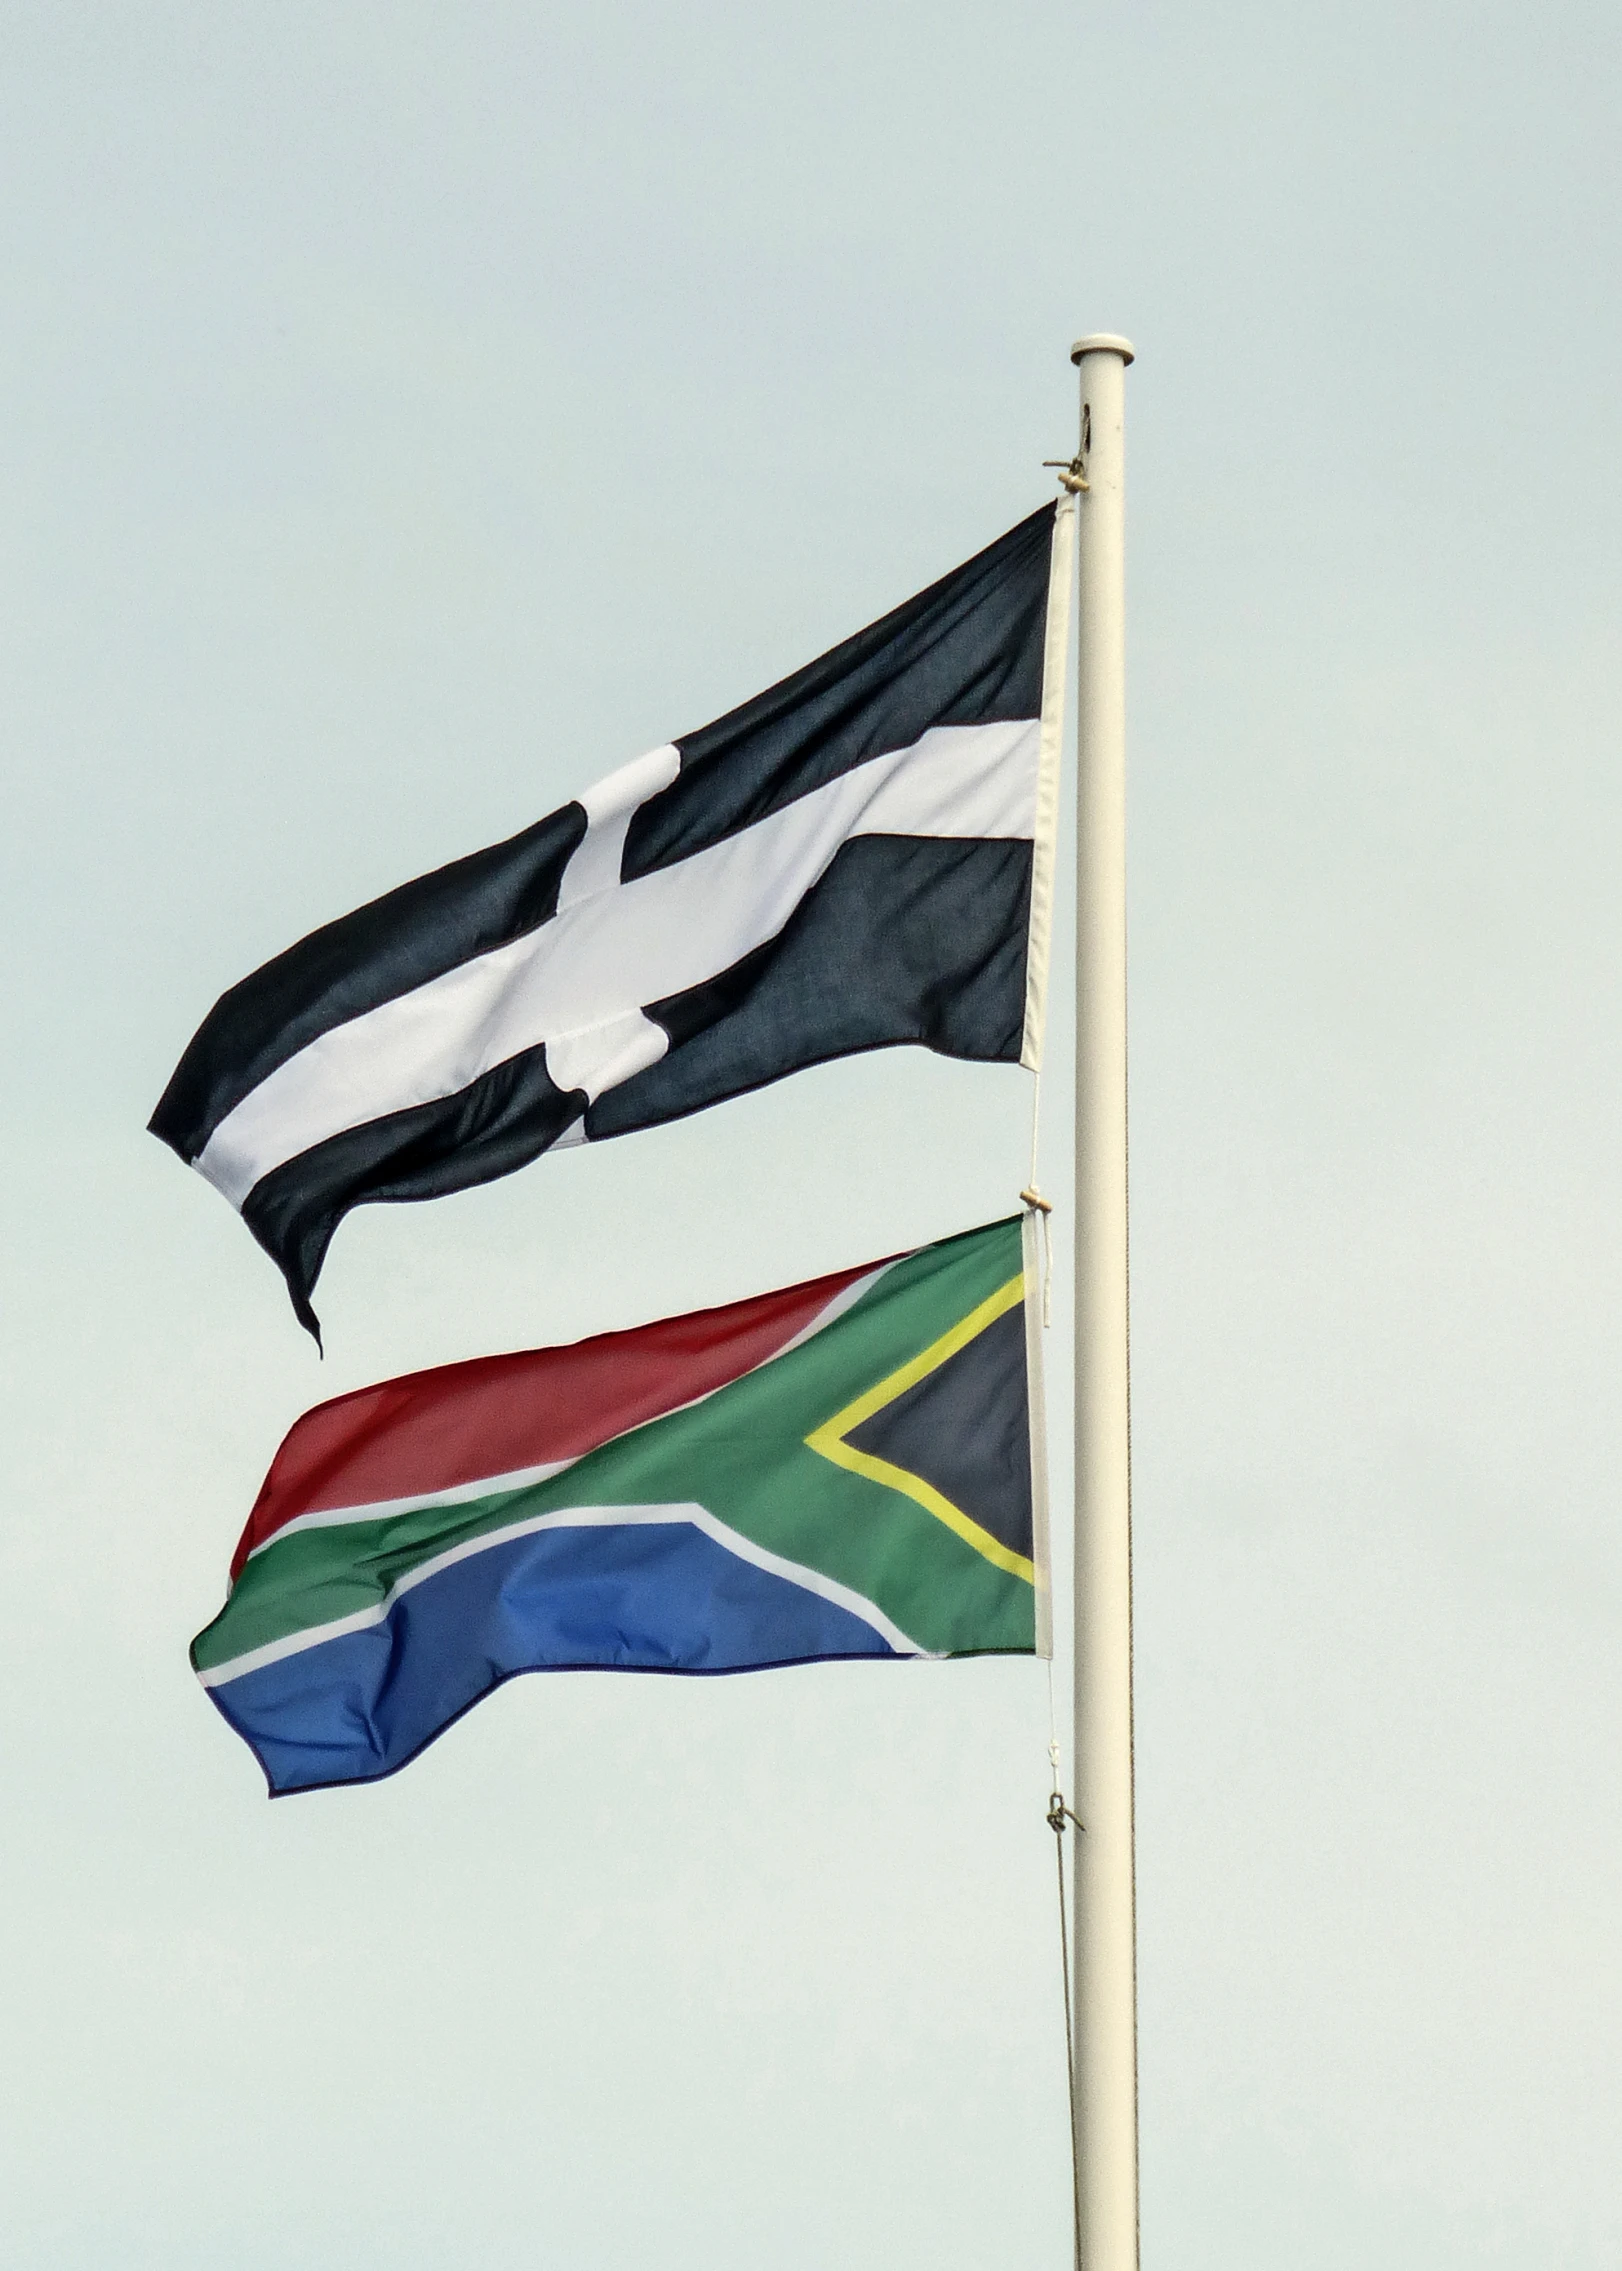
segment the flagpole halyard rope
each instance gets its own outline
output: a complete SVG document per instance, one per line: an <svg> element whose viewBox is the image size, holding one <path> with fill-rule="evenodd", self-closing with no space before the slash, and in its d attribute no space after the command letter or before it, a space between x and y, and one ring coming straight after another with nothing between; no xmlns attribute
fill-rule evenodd
<svg viewBox="0 0 1622 2271"><path fill-rule="evenodd" d="M1041 1075L1039 1067L1033 1069L1030 1168L1028 1185L1019 1193L1022 1204L1040 1216L1043 1244L1042 1320L1044 1329L1051 1327L1052 1292L1052 1254L1051 1231L1052 1203L1041 1193L1038 1183L1038 1148L1040 1123Z"/></svg>
<svg viewBox="0 0 1622 2271"><path fill-rule="evenodd" d="M1045 1819L1055 1835L1055 1846L1069 2122L1074 2261L1075 2271L1082 2271L1082 2219L1076 2115L1076 2073L1069 1951L1069 1938L1063 1842L1067 1824L1082 1832L1084 1826L1067 1804L1060 1788L1059 1749L1056 1733L1049 1744L1053 1783Z"/></svg>

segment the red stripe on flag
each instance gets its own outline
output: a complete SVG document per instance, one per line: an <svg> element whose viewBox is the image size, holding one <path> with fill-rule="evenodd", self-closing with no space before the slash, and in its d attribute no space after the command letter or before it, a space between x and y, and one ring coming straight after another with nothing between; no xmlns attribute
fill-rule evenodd
<svg viewBox="0 0 1622 2271"><path fill-rule="evenodd" d="M464 1361L361 1389L314 1408L295 1423L275 1456L232 1561L233 1581L254 1549L300 1515L423 1495L582 1455L618 1435L708 1393L766 1361L812 1322L834 1297L879 1265L867 1264L791 1288L563 1346Z"/></svg>

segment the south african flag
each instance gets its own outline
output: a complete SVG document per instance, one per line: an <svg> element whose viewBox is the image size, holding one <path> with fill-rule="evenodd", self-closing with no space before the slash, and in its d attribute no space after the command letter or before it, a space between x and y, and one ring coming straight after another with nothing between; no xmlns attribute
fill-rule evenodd
<svg viewBox="0 0 1622 2271"><path fill-rule="evenodd" d="M719 1673L838 1658L921 1658L1048 1651L1046 1521L1032 1231L1014 1217L892 1259L730 1305L560 1347L469 1361L382 1383L318 1406L295 1423L274 1460L237 1551L227 1604L193 1644L193 1663L217 1706L257 1754L273 1796L393 1773L497 1685L523 1671L581 1669Z"/></svg>

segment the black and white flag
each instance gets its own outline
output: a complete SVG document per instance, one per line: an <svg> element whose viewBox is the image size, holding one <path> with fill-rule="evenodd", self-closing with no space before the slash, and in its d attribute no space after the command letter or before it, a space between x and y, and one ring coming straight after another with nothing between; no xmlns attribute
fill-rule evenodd
<svg viewBox="0 0 1622 2271"><path fill-rule="evenodd" d="M559 1144L596 1140L669 1121L832 1057L905 1042L967 1060L1037 1063L1043 1026L1073 510L1068 498L1040 510L951 575L723 719L637 758L517 837L442 868L313 933L223 995L185 1052L149 1125L228 1199L284 1273L299 1318L315 1332L310 1295L336 1224L357 1203L426 1199L502 1176Z"/></svg>

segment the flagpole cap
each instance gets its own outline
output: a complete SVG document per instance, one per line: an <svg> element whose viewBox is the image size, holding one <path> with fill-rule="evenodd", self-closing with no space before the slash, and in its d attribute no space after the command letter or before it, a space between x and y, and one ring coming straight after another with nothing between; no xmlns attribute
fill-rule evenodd
<svg viewBox="0 0 1622 2271"><path fill-rule="evenodd" d="M1071 362L1079 366L1085 356L1095 353L1112 353L1118 355L1124 367L1135 360L1135 350L1130 341L1121 335L1109 334L1092 334L1084 337L1074 343L1070 351Z"/></svg>

